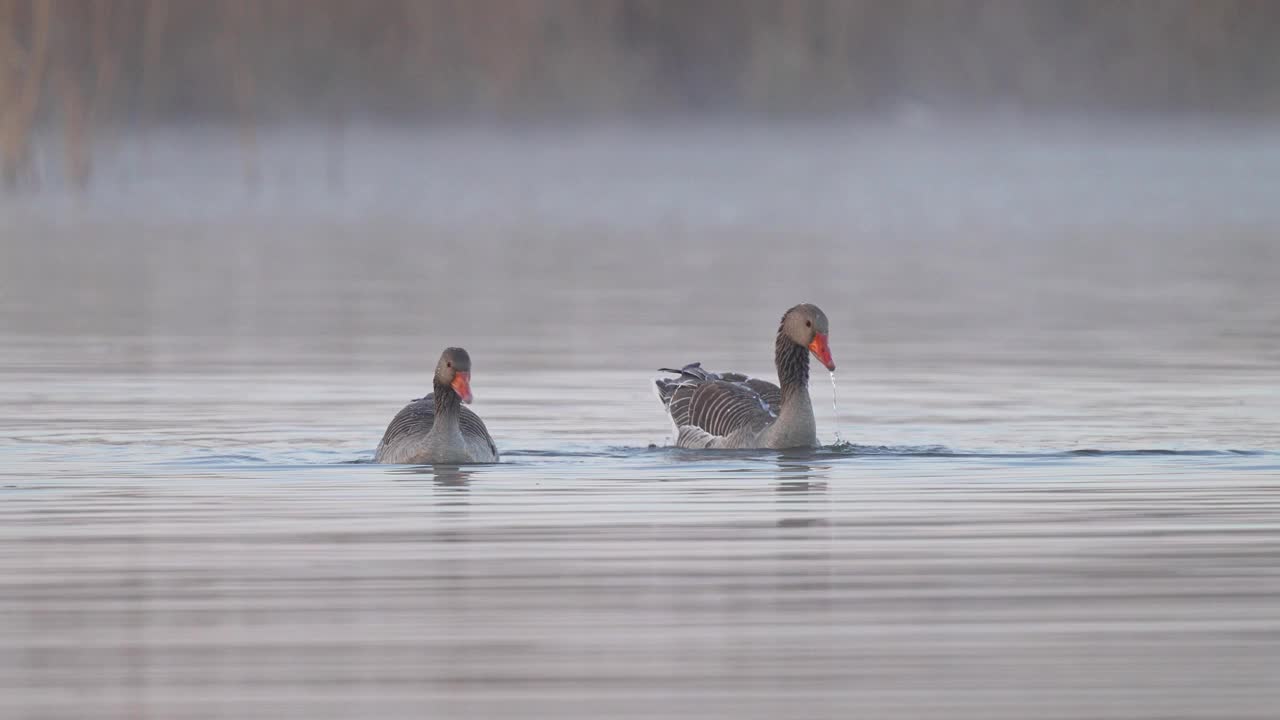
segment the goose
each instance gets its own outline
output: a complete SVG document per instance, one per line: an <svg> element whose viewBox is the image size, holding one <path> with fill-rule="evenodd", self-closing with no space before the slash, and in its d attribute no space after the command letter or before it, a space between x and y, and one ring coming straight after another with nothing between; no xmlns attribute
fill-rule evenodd
<svg viewBox="0 0 1280 720"><path fill-rule="evenodd" d="M808 388L810 352L832 372L836 367L828 344L829 322L824 312L813 304L803 303L790 308L782 317L776 336L775 357L779 385L738 373L711 373L695 362L678 370L660 368L662 372L675 373L678 377L656 379L658 393L677 429L676 446L683 448L758 448L779 449L818 446L814 414Z"/></svg>
<svg viewBox="0 0 1280 720"><path fill-rule="evenodd" d="M435 369L432 393L409 403L391 420L373 458L376 463L403 464L456 464L497 462L497 449L484 423L476 413L461 405L473 401L470 387L471 361L466 349L451 347L444 350Z"/></svg>

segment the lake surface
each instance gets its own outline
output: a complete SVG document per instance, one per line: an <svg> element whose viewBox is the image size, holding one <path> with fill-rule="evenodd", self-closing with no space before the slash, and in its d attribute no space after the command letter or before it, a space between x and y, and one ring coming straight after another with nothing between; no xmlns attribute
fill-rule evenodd
<svg viewBox="0 0 1280 720"><path fill-rule="evenodd" d="M1280 697L1280 132L1245 128L701 127L624 130L351 131L338 151L323 132L264 132L257 189L246 189L233 136L178 131L102 141L94 188L78 198L57 187L0 199L0 716L19 718L459 717L632 718L1274 718ZM825 372L813 377L821 451L716 453L679 451L650 382L658 367L689 362L769 376L777 317L800 300L818 303L831 318L839 417ZM471 351L475 402L504 454L501 464L461 468L377 466L367 463L391 415L428 390L433 364L446 344Z"/></svg>

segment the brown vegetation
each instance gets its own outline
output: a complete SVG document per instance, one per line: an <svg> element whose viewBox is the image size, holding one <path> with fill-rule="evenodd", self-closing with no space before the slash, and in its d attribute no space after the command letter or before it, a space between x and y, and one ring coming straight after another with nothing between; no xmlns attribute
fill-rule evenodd
<svg viewBox="0 0 1280 720"><path fill-rule="evenodd" d="M41 124L61 122L69 175L76 183L88 182L92 133L112 119L133 124L194 118L238 123L246 158L245 175L253 179L257 123L275 118L322 117L339 124L351 114L416 119L477 114L504 117L574 113L724 110L771 112L856 111L883 109L903 100L937 103L1000 104L1051 110L1067 108L1273 112L1280 104L1280 3L1257 0L1196 1L976 0L965 2L854 0L129 0L0 0L0 160L8 183L31 176L30 133Z"/></svg>
<svg viewBox="0 0 1280 720"><path fill-rule="evenodd" d="M19 0L0 0L0 160L3 164L2 171L6 185L12 186L31 176L29 139L43 85L48 52L50 0L35 0L31 3L26 48L19 44L14 32L19 24Z"/></svg>

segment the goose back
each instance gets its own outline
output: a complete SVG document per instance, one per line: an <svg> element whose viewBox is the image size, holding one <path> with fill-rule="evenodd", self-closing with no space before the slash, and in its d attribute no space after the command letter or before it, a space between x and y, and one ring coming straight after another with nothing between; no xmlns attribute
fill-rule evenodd
<svg viewBox="0 0 1280 720"><path fill-rule="evenodd" d="M774 422L781 407L781 392L777 385L737 373L716 374L702 369L698 362L678 370L662 369L667 372L677 373L680 377L659 379L656 383L659 395L677 428L677 447L708 448L755 447L762 433Z"/></svg>
<svg viewBox="0 0 1280 720"><path fill-rule="evenodd" d="M659 395L677 428L677 446L693 448L773 448L814 447L818 445L815 420L808 390L810 352L831 370L835 367L827 340L829 324L824 313L812 304L802 303L787 310L780 321L775 340L775 365L779 380L778 385L737 373L716 374L703 369L699 363L688 364L679 370L662 368L678 377L656 380Z"/></svg>
<svg viewBox="0 0 1280 720"><path fill-rule="evenodd" d="M434 392L407 404L389 423L375 455L375 462L408 464L438 462L431 456L433 450L431 441L435 418ZM457 410L461 436L469 457L464 459L475 462L493 462L498 460L497 448L483 421L475 412L464 406L459 406Z"/></svg>

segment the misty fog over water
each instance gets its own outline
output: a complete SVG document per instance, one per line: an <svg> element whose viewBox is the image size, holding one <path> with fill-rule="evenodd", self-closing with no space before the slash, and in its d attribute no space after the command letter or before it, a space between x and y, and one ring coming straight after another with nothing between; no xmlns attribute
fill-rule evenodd
<svg viewBox="0 0 1280 720"><path fill-rule="evenodd" d="M1280 127L1275 122L1276 12L1269 3L555 2L216 3L0 1L0 649L0 716L22 718L625 717L1271 719L1280 700L1280 240ZM782 452L680 451L651 379L687 362L771 378L778 316L806 300L830 317L834 382L817 365L810 384L821 448ZM493 466L383 466L368 462L393 413L427 391L441 348L469 350L475 403L503 457Z"/></svg>
<svg viewBox="0 0 1280 720"><path fill-rule="evenodd" d="M94 185L84 193L48 187L4 199L0 285L1 527L0 708L18 716L74 717L90 701L98 716L235 717L264 712L302 717L683 716L1020 718L1027 716L1269 718L1275 705L1280 541L1274 492L1280 419L1276 146L1268 130L1107 125L1068 128L700 124L644 128L351 130L338 175L325 177L332 150L319 133L288 128L261 136L257 184L246 183L234 134L180 128L104 146ZM831 316L839 418L824 376L813 378L821 451L706 454L668 449L672 431L649 385L658 368L691 361L770 376L773 328L782 309L806 299ZM448 343L471 350L476 402L504 456L495 466L396 468L366 464L391 412L426 391L435 354Z"/></svg>

